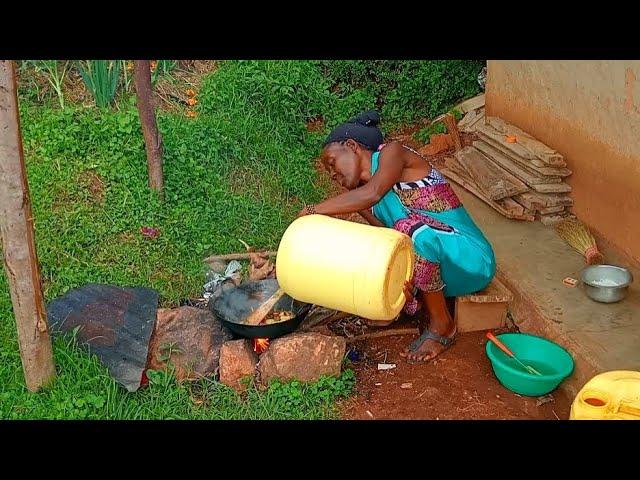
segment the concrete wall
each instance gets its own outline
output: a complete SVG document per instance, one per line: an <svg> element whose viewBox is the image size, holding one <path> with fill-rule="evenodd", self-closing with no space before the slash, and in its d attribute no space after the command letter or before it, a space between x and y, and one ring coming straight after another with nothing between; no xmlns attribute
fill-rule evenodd
<svg viewBox="0 0 640 480"><path fill-rule="evenodd" d="M573 174L568 180L573 190L575 214L599 234L635 260L640 260L640 61L620 61L489 61L486 91L486 110L489 115L496 115L528 132L564 155Z"/></svg>

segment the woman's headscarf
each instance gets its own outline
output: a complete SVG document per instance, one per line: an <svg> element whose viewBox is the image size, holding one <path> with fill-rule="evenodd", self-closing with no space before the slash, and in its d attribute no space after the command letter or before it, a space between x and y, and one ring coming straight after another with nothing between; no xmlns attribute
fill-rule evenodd
<svg viewBox="0 0 640 480"><path fill-rule="evenodd" d="M351 139L371 150L376 151L383 142L383 134L377 126L380 121L380 115L375 111L368 111L361 114L336 127L329 135L323 146L336 142L342 142Z"/></svg>

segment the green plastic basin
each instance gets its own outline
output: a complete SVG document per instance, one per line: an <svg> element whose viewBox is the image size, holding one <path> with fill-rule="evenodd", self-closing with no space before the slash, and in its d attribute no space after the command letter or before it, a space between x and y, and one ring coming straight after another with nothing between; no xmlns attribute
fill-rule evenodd
<svg viewBox="0 0 640 480"><path fill-rule="evenodd" d="M540 372L541 376L535 375L528 372L514 360L509 357L489 340L486 345L486 352L490 360L495 374L501 384L510 390L521 395L537 397L544 395L556 389L559 384L573 372L574 364L572 357L566 350L555 343L541 337L526 334L508 333L497 336L525 365L529 365Z"/></svg>

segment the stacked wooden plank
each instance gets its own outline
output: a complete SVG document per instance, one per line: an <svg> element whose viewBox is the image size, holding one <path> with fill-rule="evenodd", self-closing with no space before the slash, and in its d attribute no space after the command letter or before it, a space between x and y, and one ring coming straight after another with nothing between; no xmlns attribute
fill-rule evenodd
<svg viewBox="0 0 640 480"><path fill-rule="evenodd" d="M481 113L467 122L463 131L475 133L478 138L473 144L457 151L454 157L448 158L443 173L481 199L508 218L530 221L537 219L546 224L552 224L569 215L568 208L572 206L573 200L568 194L572 188L563 180L572 173L567 167L562 155L537 140L527 133L497 117L486 117Z"/></svg>
<svg viewBox="0 0 640 480"><path fill-rule="evenodd" d="M470 133L474 132L477 125L479 121L484 121L485 112L483 107L476 110L470 111L459 121L457 126L460 132Z"/></svg>

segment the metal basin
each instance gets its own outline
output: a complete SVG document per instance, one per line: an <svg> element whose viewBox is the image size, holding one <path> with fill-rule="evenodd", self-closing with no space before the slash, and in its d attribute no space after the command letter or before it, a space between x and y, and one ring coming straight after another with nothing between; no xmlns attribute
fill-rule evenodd
<svg viewBox="0 0 640 480"><path fill-rule="evenodd" d="M592 265L583 270L581 278L586 294L595 301L603 303L614 303L624 299L627 293L629 285L633 282L633 278L629 270L625 268L611 265Z"/></svg>

